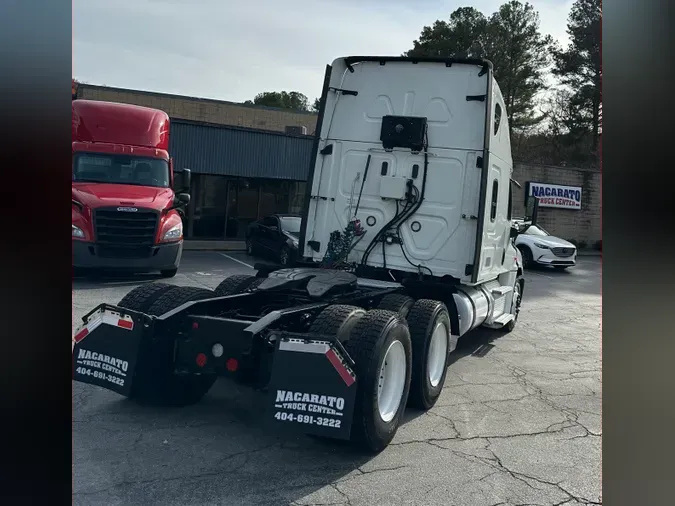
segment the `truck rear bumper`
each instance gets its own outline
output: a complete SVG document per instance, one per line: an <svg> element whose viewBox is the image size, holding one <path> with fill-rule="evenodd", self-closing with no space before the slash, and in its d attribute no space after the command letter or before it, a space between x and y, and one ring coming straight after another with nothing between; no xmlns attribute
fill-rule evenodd
<svg viewBox="0 0 675 506"><path fill-rule="evenodd" d="M148 255L142 258L131 258L121 255L105 254L96 243L72 240L72 266L76 268L96 268L142 272L173 269L178 268L182 254L183 242L158 245L150 248Z"/></svg>

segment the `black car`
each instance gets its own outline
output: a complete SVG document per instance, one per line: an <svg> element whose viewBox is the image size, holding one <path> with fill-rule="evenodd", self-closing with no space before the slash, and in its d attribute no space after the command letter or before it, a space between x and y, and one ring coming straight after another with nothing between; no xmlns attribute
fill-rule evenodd
<svg viewBox="0 0 675 506"><path fill-rule="evenodd" d="M299 236L302 219L300 215L292 214L273 214L249 225L246 236L246 246L247 254L264 256L273 258L282 265L289 265L298 253Z"/></svg>

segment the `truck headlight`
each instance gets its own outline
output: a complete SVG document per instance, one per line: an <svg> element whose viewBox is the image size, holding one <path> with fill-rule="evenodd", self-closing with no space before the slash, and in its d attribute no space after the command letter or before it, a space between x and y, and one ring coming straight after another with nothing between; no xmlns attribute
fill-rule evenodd
<svg viewBox="0 0 675 506"><path fill-rule="evenodd" d="M181 222L168 230L164 234L162 240L166 241L170 240L181 239L183 232L183 226Z"/></svg>
<svg viewBox="0 0 675 506"><path fill-rule="evenodd" d="M540 243L536 243L535 241L534 246L536 246L537 248L544 249L550 249L549 246Z"/></svg>
<svg viewBox="0 0 675 506"><path fill-rule="evenodd" d="M74 225L71 224L72 228L72 237L84 238L84 232L79 228Z"/></svg>

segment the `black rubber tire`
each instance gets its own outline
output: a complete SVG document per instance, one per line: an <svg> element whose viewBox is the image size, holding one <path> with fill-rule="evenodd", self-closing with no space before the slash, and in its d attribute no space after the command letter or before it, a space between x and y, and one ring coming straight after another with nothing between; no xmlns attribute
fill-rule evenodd
<svg viewBox="0 0 675 506"><path fill-rule="evenodd" d="M155 300L165 293L168 290L176 286L158 282L156 283L150 283L139 286L127 293L120 301L117 305L120 307L144 313L146 313Z"/></svg>
<svg viewBox="0 0 675 506"><path fill-rule="evenodd" d="M329 335L336 335L339 341L343 342L349 339L351 332L356 324L367 312L360 307L347 305L332 305L325 308L319 313L310 326L310 333Z"/></svg>
<svg viewBox="0 0 675 506"><path fill-rule="evenodd" d="M180 286L176 286L172 289L167 291L158 298L155 301L148 309L148 314L155 316L160 316L188 302L216 297L214 291L200 287Z"/></svg>
<svg viewBox="0 0 675 506"><path fill-rule="evenodd" d="M178 268L175 268L171 269L161 270L160 273L163 278L171 278L175 276L178 270Z"/></svg>
<svg viewBox="0 0 675 506"><path fill-rule="evenodd" d="M434 300L421 299L415 302L408 314L407 319L411 336L413 355L413 361L410 393L408 399L408 406L419 409L427 410L434 406L441 393L446 379L449 353L446 355L443 373L438 384L434 388L429 381L427 372L428 366L428 352L433 331L438 323L444 323L448 331L448 351L450 347L450 337L451 327L448 309L444 303Z"/></svg>
<svg viewBox="0 0 675 506"><path fill-rule="evenodd" d="M517 324L518 319L518 315L516 315L516 318L508 323L502 327L501 331L504 333L508 333L513 331ZM521 300L520 303L522 305L522 300L524 288L524 278L521 276L517 276L515 284L516 283L520 285L520 296ZM520 304L518 308L520 309Z"/></svg>
<svg viewBox="0 0 675 506"><path fill-rule="evenodd" d="M169 406L177 407L190 405L200 401L210 389L217 379L217 375L175 375L173 369L173 360L174 344L172 340L164 339L159 336L154 341L143 343L142 348L130 397L142 404ZM214 293L210 290L196 287L181 287L175 286L156 299L147 312L154 316L160 316L188 302L213 297Z"/></svg>
<svg viewBox="0 0 675 506"><path fill-rule="evenodd" d="M526 269L533 267L533 256L531 250L526 246L518 246L518 248L521 252L522 259L523 263L523 268Z"/></svg>
<svg viewBox="0 0 675 506"><path fill-rule="evenodd" d="M392 311L398 313L402 318L406 318L415 301L414 299L406 295L393 293L395 294L389 294L383 297L379 303L377 309Z"/></svg>
<svg viewBox="0 0 675 506"><path fill-rule="evenodd" d="M409 331L405 321L396 313L380 310L370 310L357 322L352 331L350 339L345 343L345 348L354 361L358 385L356 395L351 437L353 442L363 449L375 453L382 451L395 436L405 409L409 391L412 365L412 348ZM379 414L377 403L378 378L380 365L389 346L393 340L399 340L403 345L406 356L406 377L400 405L394 417L388 422L384 422Z"/></svg>
<svg viewBox="0 0 675 506"><path fill-rule="evenodd" d="M256 276L250 275L233 275L223 280L214 290L215 294L220 297L242 293L251 287L252 283L257 280Z"/></svg>

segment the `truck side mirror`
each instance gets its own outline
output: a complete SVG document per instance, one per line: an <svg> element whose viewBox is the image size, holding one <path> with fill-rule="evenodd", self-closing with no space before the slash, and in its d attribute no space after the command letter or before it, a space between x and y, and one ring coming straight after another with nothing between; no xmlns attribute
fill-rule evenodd
<svg viewBox="0 0 675 506"><path fill-rule="evenodd" d="M525 220L531 223L532 226L537 224L539 204L539 199L533 196L529 196L526 203Z"/></svg>
<svg viewBox="0 0 675 506"><path fill-rule="evenodd" d="M174 186L175 190L185 192L189 192L191 185L191 173L190 169L185 168L179 171L175 171L174 176Z"/></svg>

